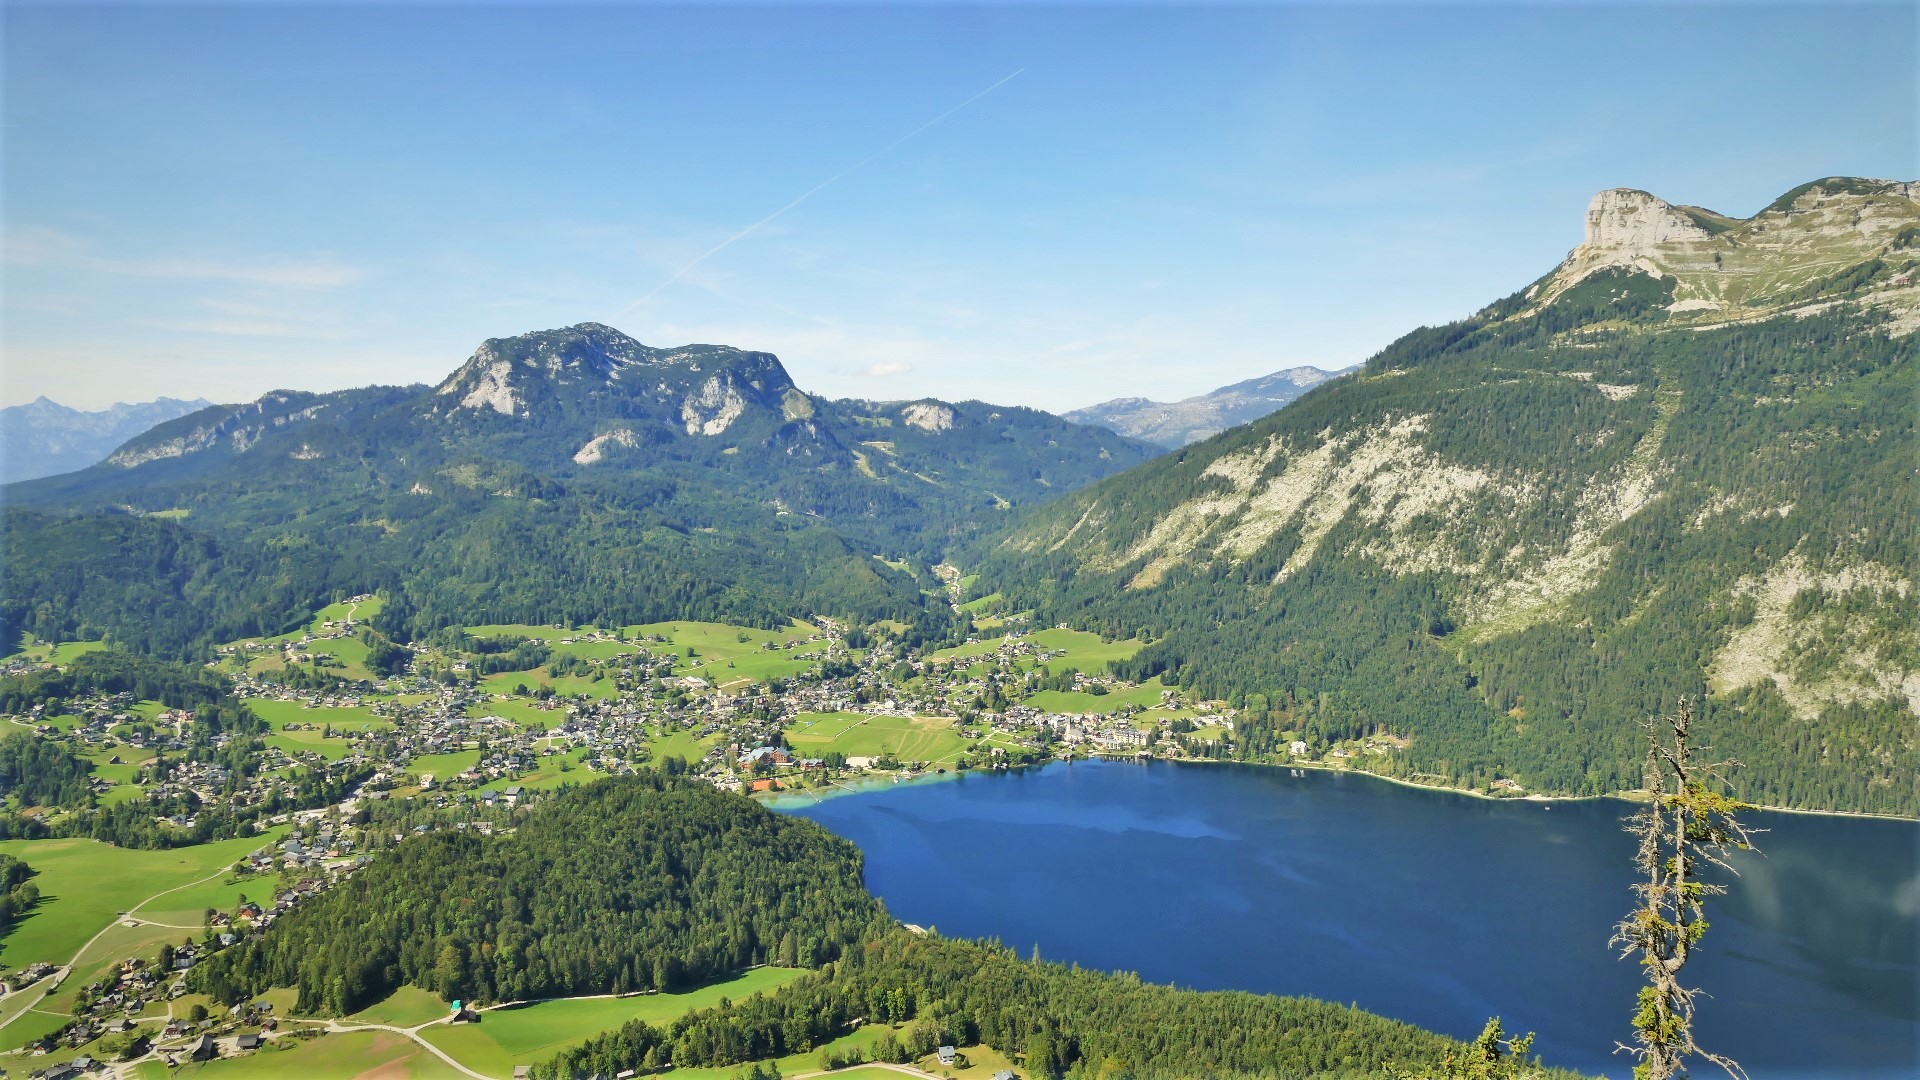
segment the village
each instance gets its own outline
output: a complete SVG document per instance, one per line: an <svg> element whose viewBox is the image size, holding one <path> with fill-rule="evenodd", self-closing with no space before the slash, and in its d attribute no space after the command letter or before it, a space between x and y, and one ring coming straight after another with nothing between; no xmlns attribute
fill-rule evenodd
<svg viewBox="0 0 1920 1080"><path fill-rule="evenodd" d="M5 719L94 763L87 783L96 806L145 807L142 826L259 841L225 871L232 903L206 907L196 926L121 913L123 929L177 929L180 939L83 969L61 957L7 956L0 1001L25 995L40 1002L0 1016L45 1015L55 1000L70 1006L65 1021L19 1046L31 1073L58 1079L121 1062L182 1062L245 1053L286 1034L270 1000L222 1011L188 993L187 972L205 956L263 931L305 899L347 878L377 850L436 829L505 830L527 802L554 788L651 766L685 770L727 791L824 795L859 782L1031 765L1061 757L1180 758L1232 738L1233 712L1219 702L1186 702L1174 688L1133 685L1104 673L1114 645L1063 627L1033 632L1017 625L955 645L909 648L884 626L855 630L819 616L776 631L692 623L628 630L568 626L472 628L483 650L514 634L544 662L523 670L487 670L492 652L426 645L403 670L379 678L354 664L372 597L357 597L328 609L297 634L224 646L215 664L268 729L262 734L197 729L193 712L122 694L86 696ZM56 827L68 811L51 810L42 819ZM13 671L47 661L16 657Z"/></svg>

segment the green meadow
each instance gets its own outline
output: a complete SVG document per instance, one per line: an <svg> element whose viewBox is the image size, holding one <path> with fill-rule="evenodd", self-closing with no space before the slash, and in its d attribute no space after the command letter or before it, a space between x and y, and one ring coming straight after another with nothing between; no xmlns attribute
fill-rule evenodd
<svg viewBox="0 0 1920 1080"><path fill-rule="evenodd" d="M543 708L539 702L513 697L498 697L488 701L470 706L464 713L470 718L497 716L510 720L524 728L547 731L565 722L567 715L564 707Z"/></svg>
<svg viewBox="0 0 1920 1080"><path fill-rule="evenodd" d="M337 735L331 738L324 737L326 733L320 730L306 731L306 730L274 733L263 737L263 742L296 757L306 753L314 753L328 760L338 760L353 752L352 740Z"/></svg>
<svg viewBox="0 0 1920 1080"><path fill-rule="evenodd" d="M523 691L531 692L543 687L551 687L556 694L572 696L582 695L610 700L618 696L618 687L610 677L573 675L554 677L544 665L527 671L502 672L484 676L476 686L483 691L503 697L511 697Z"/></svg>
<svg viewBox="0 0 1920 1080"><path fill-rule="evenodd" d="M162 851L121 848L86 839L17 840L0 842L0 851L26 861L38 872L35 881L43 895L40 904L0 942L0 955L14 967L41 960L63 965L88 939L113 922L118 914L161 892L209 877L247 854L286 835L282 828L255 836ZM156 907L171 907L164 896L156 898Z"/></svg>
<svg viewBox="0 0 1920 1080"><path fill-rule="evenodd" d="M344 1078L370 1076L424 1080L464 1080L466 1076L405 1035L384 1031L363 1031L323 1035L305 1040L279 1039L261 1051L200 1063L188 1063L170 1072L157 1063L150 1063L134 1074L141 1080L175 1080L186 1077L202 1080L284 1080L289 1077Z"/></svg>
<svg viewBox="0 0 1920 1080"><path fill-rule="evenodd" d="M510 1076L515 1066L534 1063L596 1034L635 1019L656 1023L669 1022L694 1009L712 1007L723 997L738 1000L778 988L806 973L794 969L759 968L726 981L677 994L562 999L486 1010L479 1025L437 1025L422 1032L424 1037L469 1068L493 1076Z"/></svg>
<svg viewBox="0 0 1920 1080"><path fill-rule="evenodd" d="M9 655L6 659L23 658L32 661L60 665L68 663L82 655L107 648L105 641L62 642L56 643L34 642L29 635L27 644L21 650Z"/></svg>
<svg viewBox="0 0 1920 1080"><path fill-rule="evenodd" d="M391 722L376 715L368 706L307 707L302 702L257 698L248 698L247 703L255 714L277 730L289 723L312 724L318 727L330 726L336 730L360 731L391 726Z"/></svg>
<svg viewBox="0 0 1920 1080"><path fill-rule="evenodd" d="M43 900L0 943L0 958L15 968L40 960L63 966L92 941L50 1008L60 1009L103 966L199 929L202 904L191 909L189 919L177 919L178 896L200 897L190 886L219 872L247 854L286 835L284 827L256 836L164 851L124 849L85 839L20 840L0 842L0 851L26 861L37 871L36 881ZM20 1046L45 1032L38 1015L33 1013L0 1030L0 1050ZM0 1015L13 1015L39 1001L39 988L5 998ZM159 922L178 922L189 929L141 924L133 927L119 925L122 911Z"/></svg>
<svg viewBox="0 0 1920 1080"><path fill-rule="evenodd" d="M697 740L691 732L676 725L670 729L658 728L646 741L656 763L670 757L678 757L690 763L698 763L723 736L717 733Z"/></svg>
<svg viewBox="0 0 1920 1080"><path fill-rule="evenodd" d="M601 778L605 775L585 767L581 764L589 752L586 748L578 748L559 755L539 758L534 769L517 777L503 777L482 785L477 790L502 790L513 785L536 790L552 788L570 784L576 785L589 783Z"/></svg>
<svg viewBox="0 0 1920 1080"><path fill-rule="evenodd" d="M997 654L1004 643L1004 637L992 637L937 651L931 655L937 659L966 659Z"/></svg>
<svg viewBox="0 0 1920 1080"><path fill-rule="evenodd" d="M1137 638L1105 643L1098 635L1089 632L1057 629L1040 630L1026 637L1037 648L1049 651L1064 651L1066 655L1053 659L1044 665L1051 674L1066 670L1076 670L1091 674L1104 674L1110 661L1130 658L1145 646Z"/></svg>
<svg viewBox="0 0 1920 1080"><path fill-rule="evenodd" d="M903 761L951 762L969 747L969 741L961 738L956 721L941 717L897 717L837 712L799 714L785 732L789 745L802 756L817 756L834 751L850 756L891 756Z"/></svg>
<svg viewBox="0 0 1920 1080"><path fill-rule="evenodd" d="M410 985L404 985L384 1000L348 1017L353 1022L411 1027L448 1016L451 1011L451 1004L430 991Z"/></svg>
<svg viewBox="0 0 1920 1080"><path fill-rule="evenodd" d="M424 755L415 758L407 765L407 771L415 775L431 774L440 780L444 780L471 768L478 763L480 756L479 749L469 749L438 754Z"/></svg>
<svg viewBox="0 0 1920 1080"><path fill-rule="evenodd" d="M1027 697L1023 703L1049 712L1076 714L1113 714L1129 706L1144 709L1159 705L1166 687L1156 678L1136 687L1112 690L1107 694L1099 695L1081 691L1041 691Z"/></svg>
<svg viewBox="0 0 1920 1080"><path fill-rule="evenodd" d="M311 642L305 647L311 654L328 656L339 662L334 671L341 677L351 680L374 682L378 677L364 664L371 652L370 645L356 637L320 639Z"/></svg>

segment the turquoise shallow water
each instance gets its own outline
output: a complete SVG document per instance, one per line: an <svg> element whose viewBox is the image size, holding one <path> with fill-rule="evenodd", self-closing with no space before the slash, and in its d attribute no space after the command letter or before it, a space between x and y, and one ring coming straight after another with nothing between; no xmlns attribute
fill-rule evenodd
<svg viewBox="0 0 1920 1080"><path fill-rule="evenodd" d="M1536 1050L1551 1063L1626 1076L1630 1064L1609 1051L1627 1032L1636 972L1607 948L1612 925L1627 907L1632 842L1619 825L1632 808L1618 801L1494 802L1337 774L1244 766L1080 763L1012 773L966 775L946 782L889 786L783 810L813 819L858 843L867 854L868 883L898 918L958 936L992 936L1048 957L1199 988L1232 988L1335 999L1466 1038L1496 1014L1513 1030L1537 1030ZM1712 929L1687 975L1714 996L1699 1007L1702 1045L1736 1057L1754 1077L1914 1077L1920 1066L1920 823L1756 813L1764 856L1741 856L1732 893L1711 909Z"/></svg>

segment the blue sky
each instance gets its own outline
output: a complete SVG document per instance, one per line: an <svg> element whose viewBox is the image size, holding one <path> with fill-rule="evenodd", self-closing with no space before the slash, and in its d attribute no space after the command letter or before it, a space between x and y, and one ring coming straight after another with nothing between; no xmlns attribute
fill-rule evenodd
<svg viewBox="0 0 1920 1080"><path fill-rule="evenodd" d="M609 322L652 345L717 342L779 353L803 388L836 396L977 398L1061 410L1124 394L1174 399L1286 366L1353 364L1415 325L1455 318L1544 274L1579 240L1586 201L1614 185L1746 216L1794 184L1828 174L1916 177L1916 25L1913 5L913 6L52 6L4 8L4 403L46 395L81 408L165 395L244 401L266 390L439 380L486 338L588 320ZM713 247L858 163L808 199L659 287ZM889 150L885 148L1018 70L1021 74Z"/></svg>

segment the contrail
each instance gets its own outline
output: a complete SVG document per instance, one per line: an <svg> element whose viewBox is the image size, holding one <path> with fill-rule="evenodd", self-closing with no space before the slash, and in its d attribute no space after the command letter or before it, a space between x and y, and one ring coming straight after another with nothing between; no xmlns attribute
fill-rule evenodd
<svg viewBox="0 0 1920 1080"><path fill-rule="evenodd" d="M639 306L680 279L704 261L800 205L825 188L894 149L997 89L1024 72L1022 67L953 107L908 132L844 170L828 178L770 214L737 232L685 265L646 294L619 310L613 317L617 318Z"/></svg>

